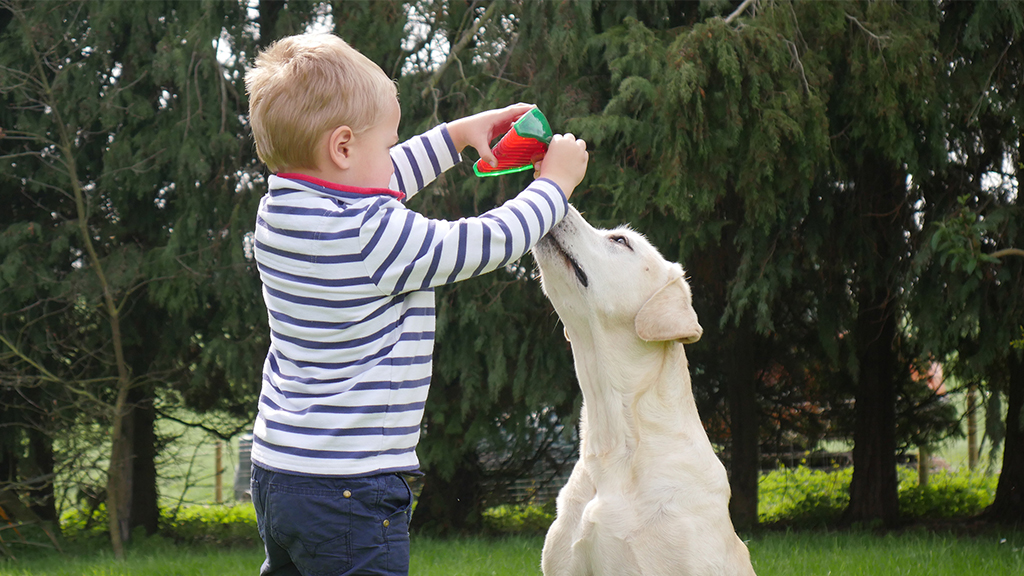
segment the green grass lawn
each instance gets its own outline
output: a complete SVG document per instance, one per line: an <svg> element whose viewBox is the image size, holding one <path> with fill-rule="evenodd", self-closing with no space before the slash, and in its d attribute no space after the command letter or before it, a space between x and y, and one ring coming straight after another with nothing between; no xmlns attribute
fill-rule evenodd
<svg viewBox="0 0 1024 576"><path fill-rule="evenodd" d="M1017 576L1024 574L1024 532L987 530L979 534L964 535L913 529L880 535L869 531L835 532L760 532L749 538L748 544L755 569L760 576L842 575ZM167 540L150 539L131 548L127 562L115 563L104 545L74 550L68 555L32 553L18 561L0 561L0 576L150 576L255 575L263 558L260 548L179 547ZM535 576L540 574L539 565L543 536L494 539L473 538L455 540L413 539L410 573L414 576Z"/></svg>

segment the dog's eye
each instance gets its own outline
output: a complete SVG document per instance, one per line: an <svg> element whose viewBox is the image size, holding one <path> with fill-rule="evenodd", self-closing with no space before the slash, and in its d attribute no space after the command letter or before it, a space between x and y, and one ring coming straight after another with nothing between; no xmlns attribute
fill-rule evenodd
<svg viewBox="0 0 1024 576"><path fill-rule="evenodd" d="M619 235L615 235L608 238L613 242L620 244L628 248L632 249L627 238L623 236Z"/></svg>

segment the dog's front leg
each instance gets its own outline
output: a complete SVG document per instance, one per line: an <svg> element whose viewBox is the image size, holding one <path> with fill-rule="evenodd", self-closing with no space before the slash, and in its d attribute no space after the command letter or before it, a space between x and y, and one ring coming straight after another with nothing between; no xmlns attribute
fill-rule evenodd
<svg viewBox="0 0 1024 576"><path fill-rule="evenodd" d="M569 479L566 484L560 491L556 501L557 507L556 519L548 530L542 552L542 571L545 576L582 576L589 573L579 571L576 565L578 561L575 557L574 544L581 536L581 519L586 505L597 493L582 459L574 467Z"/></svg>

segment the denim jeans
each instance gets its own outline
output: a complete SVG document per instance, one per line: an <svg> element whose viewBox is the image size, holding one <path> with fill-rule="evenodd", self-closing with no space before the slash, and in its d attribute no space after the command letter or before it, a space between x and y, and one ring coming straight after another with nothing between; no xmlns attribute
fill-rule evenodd
<svg viewBox="0 0 1024 576"><path fill-rule="evenodd" d="M266 559L261 568L260 576L301 575L306 576L407 575L409 567L409 523L411 514L412 492L402 475L390 474L360 478L340 478L300 476L270 471L254 465L252 469L251 491L260 535L265 545Z"/></svg>

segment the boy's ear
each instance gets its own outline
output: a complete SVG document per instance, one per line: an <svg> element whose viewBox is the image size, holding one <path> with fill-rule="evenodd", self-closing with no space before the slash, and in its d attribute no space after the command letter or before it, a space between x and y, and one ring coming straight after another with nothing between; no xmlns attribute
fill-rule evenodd
<svg viewBox="0 0 1024 576"><path fill-rule="evenodd" d="M342 125L332 130L328 137L328 155L330 162L339 168L344 170L351 167L351 147L354 135L350 127Z"/></svg>

